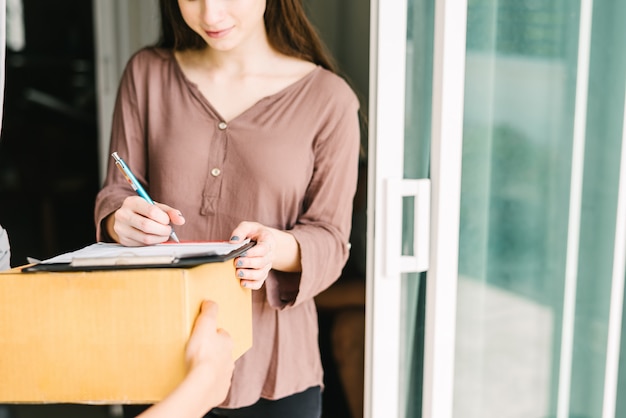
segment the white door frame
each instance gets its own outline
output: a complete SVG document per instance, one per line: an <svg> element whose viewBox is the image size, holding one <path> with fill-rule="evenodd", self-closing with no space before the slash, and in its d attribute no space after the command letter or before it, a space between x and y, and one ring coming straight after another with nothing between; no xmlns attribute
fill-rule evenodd
<svg viewBox="0 0 626 418"><path fill-rule="evenodd" d="M390 253L388 249L401 241L402 232L389 227L390 223L402 217L398 204L390 204L390 185L403 182L405 82L406 78L407 0L392 1L371 0L370 69L370 131L368 183L368 208L368 224L365 393L365 418L400 417L403 410L400 380L403 367L401 356L401 272L407 269L391 267L403 264L402 255ZM465 49L467 14L467 1L436 0L435 19L432 115L429 267L427 278L425 345L423 389L423 418L452 418L458 252L465 65Z"/></svg>
<svg viewBox="0 0 626 418"><path fill-rule="evenodd" d="M431 252L430 269L427 274L423 393L423 417L434 418L451 418L453 414L453 400L458 262L463 130L467 13L467 0L436 0L435 16L431 151L432 210L431 223Z"/></svg>
<svg viewBox="0 0 626 418"><path fill-rule="evenodd" d="M400 242L401 238L388 236L384 227L387 216L384 193L386 179L402 180L402 161L404 142L404 108L407 5L406 0L372 0L370 14L370 63L368 173L368 208L375 208L374 212L368 210L367 228L366 305L366 322L364 412L364 417L399 417L400 367L399 363L400 343L400 304L401 284L399 272L395 277L386 277L385 267L390 265L391 259L386 264L386 242L391 241Z"/></svg>

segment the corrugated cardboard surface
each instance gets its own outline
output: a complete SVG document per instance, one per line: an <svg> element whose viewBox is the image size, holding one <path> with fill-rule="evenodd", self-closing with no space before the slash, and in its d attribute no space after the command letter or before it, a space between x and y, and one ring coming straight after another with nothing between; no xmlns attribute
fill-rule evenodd
<svg viewBox="0 0 626 418"><path fill-rule="evenodd" d="M150 403L160 400L180 382L185 374L184 349L203 299L211 299L219 304L218 326L227 330L234 339L234 356L238 357L251 347L252 341L250 291L241 288L235 274L232 260L185 269L154 269L59 273L28 273L12 272L0 274L0 403L26 402L45 403Z"/></svg>

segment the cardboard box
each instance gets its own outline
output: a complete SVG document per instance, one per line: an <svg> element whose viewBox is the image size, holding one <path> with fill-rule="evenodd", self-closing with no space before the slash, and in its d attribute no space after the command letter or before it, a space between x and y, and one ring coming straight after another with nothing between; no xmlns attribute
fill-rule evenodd
<svg viewBox="0 0 626 418"><path fill-rule="evenodd" d="M196 267L56 273L24 273L14 270L0 274L0 403L153 403L163 398L182 380L186 372L184 349L202 301L209 298L219 304L218 325L228 331L234 339L234 356L238 357L252 346L251 293L240 286L231 260Z"/></svg>

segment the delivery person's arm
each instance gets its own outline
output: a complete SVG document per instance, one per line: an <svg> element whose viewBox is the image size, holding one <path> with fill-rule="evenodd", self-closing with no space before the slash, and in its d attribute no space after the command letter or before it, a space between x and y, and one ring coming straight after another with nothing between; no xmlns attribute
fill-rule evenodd
<svg viewBox="0 0 626 418"><path fill-rule="evenodd" d="M164 399L140 414L137 418L201 418L211 409L221 403L225 398L229 390L234 364L232 357L232 339L225 331L217 328L217 305L211 302L205 301L202 307L187 345L186 353L189 370L186 377L177 388Z"/></svg>

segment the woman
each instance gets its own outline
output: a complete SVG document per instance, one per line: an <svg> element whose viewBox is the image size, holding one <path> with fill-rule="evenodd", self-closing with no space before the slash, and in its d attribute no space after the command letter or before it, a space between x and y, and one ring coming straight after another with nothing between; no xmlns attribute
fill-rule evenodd
<svg viewBox="0 0 626 418"><path fill-rule="evenodd" d="M126 245L147 245L167 241L173 226L180 240L254 240L258 244L233 262L242 285L253 290L253 347L237 361L230 391L221 407L212 411L210 416L319 417L321 412L322 371L317 338L317 316L313 297L336 281L348 257L352 204L357 178L359 142L358 100L345 81L336 75L298 0L161 0L162 38L158 46L141 50L130 59L121 81L113 119L111 151L118 151L158 204L154 207L135 195L111 161L104 187L97 197L95 215L99 240L113 240Z"/></svg>

